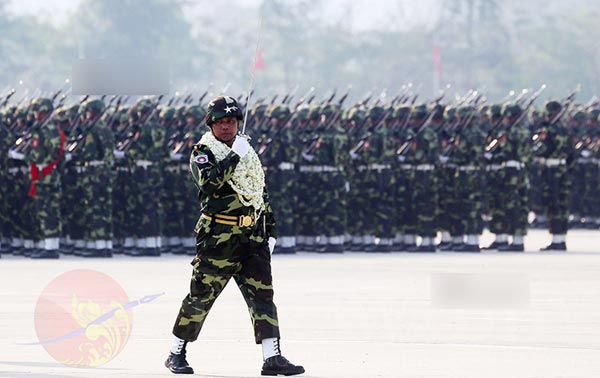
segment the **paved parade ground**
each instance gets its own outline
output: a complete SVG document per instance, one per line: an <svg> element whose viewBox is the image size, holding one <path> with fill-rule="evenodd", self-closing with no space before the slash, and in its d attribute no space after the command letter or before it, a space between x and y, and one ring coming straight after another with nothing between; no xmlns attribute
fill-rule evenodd
<svg viewBox="0 0 600 378"><path fill-rule="evenodd" d="M600 231L574 231L567 236L568 252L534 252L550 240L544 231L532 231L526 240L526 253L486 252L479 254L445 252L433 254L392 253L388 254L346 253L342 255L301 253L289 256L273 256L275 294L282 334L282 353L293 362L304 365L307 377L553 378L600 378ZM36 261L3 254L0 265L0 377L137 377L172 376L163 365L171 343L171 328L181 301L188 291L191 256L163 256L159 258L136 258L121 256L106 260L63 257L56 261ZM258 377L262 363L260 347L254 344L251 324L243 298L231 282L213 308L198 341L188 346L188 361L199 377ZM51 306L53 290L67 292L71 304L83 305L90 314L77 320L85 333L73 336L106 342L101 331L108 324L119 324L119 311L109 321L90 323L105 311L93 306L112 294L112 303L135 303L127 311L127 333L117 342L121 351L100 367L78 368L61 364L39 343L62 324L76 325L61 332L66 335L78 327L68 309L64 313ZM126 297L118 290L97 293L83 299L82 288L109 288L109 281L121 287ZM69 337L45 345L52 351L70 342ZM67 285L56 289L61 278L67 277ZM74 270L83 270L84 277L68 273ZM488 233L481 242L486 245L492 239ZM107 279L97 279L98 271Z"/></svg>

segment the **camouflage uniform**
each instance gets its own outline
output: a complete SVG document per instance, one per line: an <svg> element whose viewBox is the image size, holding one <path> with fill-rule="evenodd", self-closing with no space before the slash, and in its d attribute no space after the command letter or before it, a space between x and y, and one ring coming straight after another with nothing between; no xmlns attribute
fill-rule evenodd
<svg viewBox="0 0 600 378"><path fill-rule="evenodd" d="M288 107L284 105L278 105L268 110L268 116L270 120L270 127L259 140L258 152L265 171L266 186L270 189L272 206L275 216L278 221L279 238L274 253L294 253L296 244L295 211L295 204L297 200L295 166L297 162L298 152L290 120L292 115Z"/></svg>
<svg viewBox="0 0 600 378"><path fill-rule="evenodd" d="M458 228L453 236L466 235L466 244L452 248L457 251L479 252L479 236L483 230L482 217L483 204L482 193L482 177L481 173L483 161L485 135L478 122L478 115L472 107L465 106L458 109L461 126L454 140L454 148L448 162L456 165L456 172L454 178L455 203L451 214Z"/></svg>
<svg viewBox="0 0 600 378"><path fill-rule="evenodd" d="M495 135L497 144L490 145L488 154L491 170L493 182L487 185L494 185L493 195L496 200L490 208L490 231L497 235L496 244L490 248L497 248L501 251L523 251L522 237L526 235L528 223L527 219L528 213L528 177L526 167L530 156L530 134L527 122L523 120L523 111L519 105L513 104L507 104L503 111L504 122L508 129ZM508 240L503 237L498 239L498 235L505 236L513 236L512 246L508 246Z"/></svg>
<svg viewBox="0 0 600 378"><path fill-rule="evenodd" d="M101 100L89 100L80 107L84 113L92 114L95 118L86 121L83 125L82 130L77 139L69 148L73 160L77 162L78 177L77 182L78 191L82 196L80 204L82 205L81 214L84 220L83 229L83 239L85 243L85 248L78 248L77 253L84 257L112 257L112 197L114 178L112 169L114 157L113 152L115 147L113 134L104 121L100 119L104 111L105 105Z"/></svg>
<svg viewBox="0 0 600 378"><path fill-rule="evenodd" d="M571 181L568 167L573 157L573 137L572 132L560 119L562 104L552 101L546 104L546 119L542 126L542 130L534 149L535 154L544 159L544 166L542 172L542 196L546 209L550 233L553 235L553 242L546 248L565 250L566 246L564 238L567 232L569 211L568 207Z"/></svg>
<svg viewBox="0 0 600 378"><path fill-rule="evenodd" d="M26 160L31 166L31 186L28 194L32 198L36 223L31 226L35 228L34 241L40 242L40 252L32 254L32 258L58 258L59 240L61 230L60 207L60 174L56 167L63 155L65 144L65 134L53 121L38 121L34 127L29 148L24 151ZM49 115L53 108L51 100L47 99L35 99L32 107L35 112L45 112Z"/></svg>
<svg viewBox="0 0 600 378"><path fill-rule="evenodd" d="M340 117L341 110L338 105L328 104L321 109L322 121L321 128L314 143L314 149L308 154L312 156L313 171L309 171L316 186L312 188L310 192L315 193L315 187L319 196L314 195L316 203L313 214L312 222L320 227L316 230L319 235L319 252L343 252L344 237L346 229L346 194L345 185L346 181L343 170L347 148L347 139L340 125Z"/></svg>
<svg viewBox="0 0 600 378"><path fill-rule="evenodd" d="M196 184L200 187L199 196L203 216L198 220L195 230L197 234L197 257L192 261L193 271L190 292L183 302L173 329L173 334L179 338L188 341L195 341L214 302L229 280L233 277L247 303L253 324L256 344L267 338L279 338L277 310L273 300L273 292L269 249L267 243L268 238L277 236L275 226L266 191L264 195L265 209L260 219L250 226L229 225L218 223L216 214L237 219L241 216L254 216L254 209L243 205L240 201L237 194L227 182L231 178L240 158L235 152L230 152L225 159L218 161L207 146L196 144L190 159L190 168Z"/></svg>
<svg viewBox="0 0 600 378"><path fill-rule="evenodd" d="M0 118L0 251L6 252L6 246L3 239L6 235L4 230L9 223L9 219L7 215L7 197L9 190L8 181L9 183L8 166L8 151L13 142L13 135L5 124L4 120Z"/></svg>
<svg viewBox="0 0 600 378"><path fill-rule="evenodd" d="M140 120L139 120L129 148L126 153L133 163L133 180L134 184L131 215L133 216L133 236L136 240L136 249L129 251L129 254L139 256L160 256L160 236L162 231L163 211L160 199L162 190L162 171L161 166L168 157L166 131L160 127L153 117L153 104L148 100L140 100L136 106Z"/></svg>
<svg viewBox="0 0 600 378"><path fill-rule="evenodd" d="M414 189L412 193L412 201L416 215L416 221L415 228L416 234L422 238L423 242L418 248L409 249L408 251L435 252L434 239L437 233L435 219L438 199L437 180L435 169L438 161L439 151L439 144L437 132L429 124L419 131L418 130L426 120L427 110L425 105L414 107L411 116L414 120L413 127L410 131L412 135L407 153L407 161L414 166Z"/></svg>

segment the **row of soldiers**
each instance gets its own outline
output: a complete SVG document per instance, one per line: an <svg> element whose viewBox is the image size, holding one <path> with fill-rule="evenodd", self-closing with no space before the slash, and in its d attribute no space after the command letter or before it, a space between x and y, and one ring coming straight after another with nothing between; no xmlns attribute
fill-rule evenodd
<svg viewBox="0 0 600 378"><path fill-rule="evenodd" d="M335 102L333 96L318 103L304 97L294 104L287 95L280 103L258 99L249 113L247 128L262 162L280 233L276 253L292 253L297 250L326 252L359 251L400 251L433 252L443 250L478 252L485 221L497 238L489 248L504 251L522 251L531 211L536 214L535 222L548 227L553 238L547 250L566 250L565 238L570 217L596 229L600 218L600 188L598 108L573 104L573 95L562 101L549 101L538 111L531 106L539 94L487 106L474 91L452 104L442 104L442 98L418 105L405 96L386 103L366 99L344 108L345 96ZM208 129L204 126L205 106L198 104L160 104L160 98L143 98L128 106L122 97L84 99L67 107L55 98L37 98L22 106L13 106L5 101L0 124L0 228L3 253L21 254L35 258L57 258L60 252L87 257L110 257L114 252L138 256L158 256L162 252L195 254L193 229L200 213L196 189L188 176L190 149Z"/></svg>

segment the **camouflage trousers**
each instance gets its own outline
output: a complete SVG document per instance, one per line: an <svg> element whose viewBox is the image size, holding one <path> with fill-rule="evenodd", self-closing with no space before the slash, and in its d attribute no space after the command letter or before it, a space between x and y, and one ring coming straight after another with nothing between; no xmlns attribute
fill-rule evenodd
<svg viewBox="0 0 600 378"><path fill-rule="evenodd" d="M295 188L296 182L293 170L283 170L273 167L269 167L265 173L266 185L268 188L275 218L277 221L279 236L283 237L296 235L295 215L296 211L295 206L297 202L297 197Z"/></svg>
<svg viewBox="0 0 600 378"><path fill-rule="evenodd" d="M395 217L397 224L395 231L406 234L416 234L416 215L414 205L412 201L412 193L414 189L414 185L415 171L408 165L403 165L396 168L394 181L396 189L395 194Z"/></svg>
<svg viewBox="0 0 600 378"><path fill-rule="evenodd" d="M438 186L437 207L437 215L436 226L439 231L446 231L453 235L458 236L457 229L454 225L451 213L453 211L456 198L454 191L454 179L456 171L454 167L443 166L436 170Z"/></svg>
<svg viewBox="0 0 600 378"><path fill-rule="evenodd" d="M581 159L577 164L583 166L581 180L583 181L581 195L581 216L588 218L589 217L596 217L600 216L600 197L598 194L598 190L600 187L600 169L597 163L592 160ZM576 197L572 192L571 197ZM572 173L572 177L575 177L575 173Z"/></svg>
<svg viewBox="0 0 600 378"><path fill-rule="evenodd" d="M84 189L85 202L84 211L85 226L84 239L88 241L103 240L108 240L112 239L112 197L114 180L112 171L107 164L102 166L89 166L82 177L82 182Z"/></svg>
<svg viewBox="0 0 600 378"><path fill-rule="evenodd" d="M315 195L321 189L317 187L317 174L312 172L304 172L300 171L298 176L297 185L298 200L296 208L297 212L295 217L297 232L298 235L309 236L318 236L317 226L314 222L314 219L318 219L316 211L319 207L319 196ZM277 203L273 205L277 208Z"/></svg>
<svg viewBox="0 0 600 378"><path fill-rule="evenodd" d="M528 187L527 171L524 169L511 168L500 169L495 176L493 196L495 200L490 208L490 214L492 218L490 222L490 231L496 234L506 234L520 236L526 235L528 224Z"/></svg>
<svg viewBox="0 0 600 378"><path fill-rule="evenodd" d="M186 203L195 203L193 196L186 200L185 195L185 180L190 180L185 174L189 168L184 171L180 162L168 164L164 173L164 188L162 201L164 210L164 225L163 234L167 237L178 237L183 236L184 223L183 214L185 214ZM188 229L191 233L192 228Z"/></svg>
<svg viewBox="0 0 600 378"><path fill-rule="evenodd" d="M163 211L160 199L161 193L162 177L159 167L155 164L146 168L142 167L134 167L133 174L134 188L131 194L134 198L128 198L129 204L133 209L129 215L133 215L132 236L138 238L143 238L161 235L163 222Z"/></svg>
<svg viewBox="0 0 600 378"><path fill-rule="evenodd" d="M529 171L529 181L530 183L528 199L529 199L529 208L536 214L540 215L544 213L544 206L542 198L542 172L544 168L542 164L534 160L530 166Z"/></svg>
<svg viewBox="0 0 600 378"><path fill-rule="evenodd" d="M454 187L455 199L454 207L450 216L457 227L454 233L450 232L453 236L477 234L481 234L483 230L482 216L483 206L482 184L479 170L471 171L464 171L458 170L455 175Z"/></svg>
<svg viewBox="0 0 600 378"><path fill-rule="evenodd" d="M551 234L566 234L568 229L569 203L569 197L570 183L568 169L566 166L559 166L557 167L544 167L542 174L542 197L546 212L549 224L549 230Z"/></svg>
<svg viewBox="0 0 600 378"><path fill-rule="evenodd" d="M416 234L425 237L436 237L436 222L435 224L438 191L436 185L436 174L435 170L425 171L416 170L415 175L414 190L412 194L412 200L416 215Z"/></svg>
<svg viewBox="0 0 600 378"><path fill-rule="evenodd" d="M254 329L255 340L258 345L263 339L280 337L277 310L273 300L273 293L271 267L271 256L266 242L262 237L255 235L258 230L217 224L202 219L197 227L197 255L192 262L193 271L189 293L183 301L173 328L173 335L190 342L197 339L206 318L215 301L232 277L235 281L247 304Z"/></svg>
<svg viewBox="0 0 600 378"><path fill-rule="evenodd" d="M33 208L36 225L33 225L37 232L33 237L33 241L37 241L49 238L56 238L60 237L61 231L60 202L60 183L55 179L50 179L37 185L37 194L33 199ZM52 174L57 175L57 172L53 172Z"/></svg>

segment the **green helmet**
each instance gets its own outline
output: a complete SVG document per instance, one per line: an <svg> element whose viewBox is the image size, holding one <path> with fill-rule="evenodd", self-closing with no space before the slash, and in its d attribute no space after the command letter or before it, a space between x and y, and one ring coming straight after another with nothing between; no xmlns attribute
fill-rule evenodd
<svg viewBox="0 0 600 378"><path fill-rule="evenodd" d="M447 121L454 121L456 118L457 114L457 109L453 107L450 107L446 109L445 113L445 117Z"/></svg>
<svg viewBox="0 0 600 378"><path fill-rule="evenodd" d="M419 105L417 105L412 108L410 114L411 118L418 118L416 119L424 118L427 114L427 106L423 104Z"/></svg>
<svg viewBox="0 0 600 378"><path fill-rule="evenodd" d="M27 119L28 111L26 107L21 107L17 109L14 115L15 117L15 119L20 119L25 120Z"/></svg>
<svg viewBox="0 0 600 378"><path fill-rule="evenodd" d="M552 100L547 102L544 107L545 111L546 114L550 115L554 115L559 113L562 109L562 104L557 101Z"/></svg>
<svg viewBox="0 0 600 378"><path fill-rule="evenodd" d="M288 117L291 112L290 111L289 107L286 105L280 104L282 105L276 105L272 107L268 110L268 117L271 118L280 119L284 119Z"/></svg>
<svg viewBox="0 0 600 378"><path fill-rule="evenodd" d="M325 115L328 117L334 113L340 110L340 109L339 105L333 104L325 104L327 105L323 105L320 110L320 113Z"/></svg>
<svg viewBox="0 0 600 378"><path fill-rule="evenodd" d="M310 108L308 105L299 105L294 114L294 117L299 120L307 120L309 116Z"/></svg>
<svg viewBox="0 0 600 378"><path fill-rule="evenodd" d="M461 106L458 110L458 115L461 119L465 119L471 117L473 114L475 110L472 106L468 105L464 105L466 106Z"/></svg>
<svg viewBox="0 0 600 378"><path fill-rule="evenodd" d="M376 120L382 119L381 118L385 112L384 108L381 106L372 106L374 107L369 108L367 112L366 113L366 117L373 121L378 121Z"/></svg>
<svg viewBox="0 0 600 378"><path fill-rule="evenodd" d="M572 119L577 122L582 123L586 122L587 118L587 114L582 110L578 110L573 114Z"/></svg>
<svg viewBox="0 0 600 378"><path fill-rule="evenodd" d="M206 113L202 106L198 105L193 105L188 107L187 107L184 113L185 117L192 117L196 119L197 120L201 120L205 118L206 117Z"/></svg>
<svg viewBox="0 0 600 378"><path fill-rule="evenodd" d="M257 103L253 108L251 114L254 117L264 117L267 111L269 105L261 103Z"/></svg>
<svg viewBox="0 0 600 378"><path fill-rule="evenodd" d="M402 105L395 108L394 113L394 118L399 119L404 119L409 115L411 110L410 106Z"/></svg>
<svg viewBox="0 0 600 378"><path fill-rule="evenodd" d="M35 113L35 111L40 112L50 112L54 109L52 100L47 98L38 98L33 100L31 108Z"/></svg>
<svg viewBox="0 0 600 378"><path fill-rule="evenodd" d="M598 119L598 115L600 115L600 109L593 109L589 111L588 115L589 119L595 120Z"/></svg>
<svg viewBox="0 0 600 378"><path fill-rule="evenodd" d="M175 110L173 107L166 107L162 109L161 110L159 114L159 118L166 121L170 121L174 119L176 111Z"/></svg>
<svg viewBox="0 0 600 378"><path fill-rule="evenodd" d="M137 101L134 107L137 112L141 114L146 112L153 108L153 104L150 98L142 98Z"/></svg>
<svg viewBox="0 0 600 378"><path fill-rule="evenodd" d="M319 119L321 114L320 107L318 106L311 106L311 107L308 114L308 119L311 120L317 120Z"/></svg>
<svg viewBox="0 0 600 378"><path fill-rule="evenodd" d="M62 108L58 108L54 113L54 119L59 122L64 122L69 121L69 113L68 109L61 107Z"/></svg>
<svg viewBox="0 0 600 378"><path fill-rule="evenodd" d="M491 117L500 117L502 114L503 108L502 110L502 105L498 104L494 104L488 107L488 116Z"/></svg>
<svg viewBox="0 0 600 378"><path fill-rule="evenodd" d="M82 108L82 112L90 112L95 115L98 115L102 113L106 107L104 102L103 101L99 99L94 99L96 100L89 100L83 103L81 107Z"/></svg>
<svg viewBox="0 0 600 378"><path fill-rule="evenodd" d="M519 104L513 103L509 103L505 104L502 110L502 114L504 117L511 118L518 117L523 113L523 109L522 108Z"/></svg>
<svg viewBox="0 0 600 378"><path fill-rule="evenodd" d="M351 108L348 113L347 118L348 120L357 122L362 121L364 120L367 115L367 111L362 107L358 106Z"/></svg>
<svg viewBox="0 0 600 378"><path fill-rule="evenodd" d="M216 121L228 117L236 117L239 121L243 121L243 115L242 110L237 101L233 97L227 96L219 96L209 102L206 117L206 123L209 127L211 125Z"/></svg>

